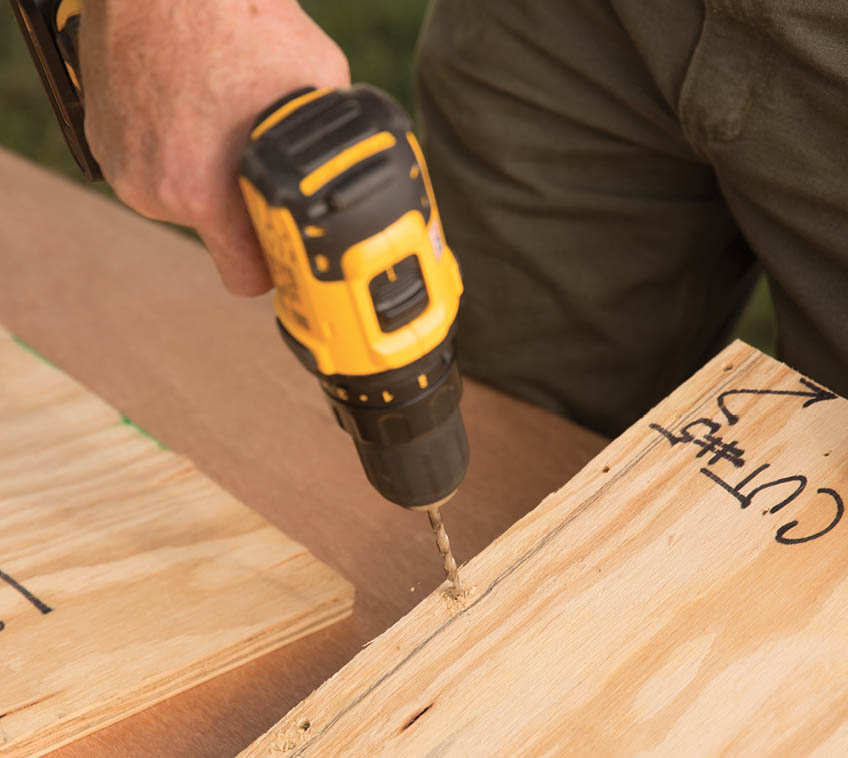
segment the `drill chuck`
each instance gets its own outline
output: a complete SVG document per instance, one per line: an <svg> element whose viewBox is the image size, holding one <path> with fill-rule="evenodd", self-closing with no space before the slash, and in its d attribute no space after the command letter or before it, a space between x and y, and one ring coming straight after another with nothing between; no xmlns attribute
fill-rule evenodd
<svg viewBox="0 0 848 758"><path fill-rule="evenodd" d="M341 399L336 377L331 381L324 379L322 383L338 422L352 437L368 480L386 499L408 508L428 507L450 496L459 487L468 466L469 450L464 426L459 407L462 389L452 333L448 340L415 364L386 376L340 378L346 383L345 400ZM393 399L388 404L377 389L387 387ZM379 397L378 403L362 403L359 397ZM419 385L420 377L431 377L423 390Z"/></svg>

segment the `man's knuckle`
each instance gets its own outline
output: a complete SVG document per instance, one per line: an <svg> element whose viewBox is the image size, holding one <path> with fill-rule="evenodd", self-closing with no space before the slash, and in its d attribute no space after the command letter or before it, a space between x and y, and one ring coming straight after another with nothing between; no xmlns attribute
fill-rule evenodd
<svg viewBox="0 0 848 758"><path fill-rule="evenodd" d="M154 190L159 203L170 211L176 219L195 226L205 217L208 204L207 198L208 192L203 181L199 181L199 171L194 169L191 161L180 160L169 166L163 166L156 174Z"/></svg>

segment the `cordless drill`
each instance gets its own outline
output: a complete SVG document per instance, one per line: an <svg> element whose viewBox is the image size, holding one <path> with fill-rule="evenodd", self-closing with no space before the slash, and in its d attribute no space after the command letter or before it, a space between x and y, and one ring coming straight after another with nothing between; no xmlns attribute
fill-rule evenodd
<svg viewBox="0 0 848 758"><path fill-rule="evenodd" d="M368 479L384 497L405 507L429 508L450 496L460 484L467 466L468 449L459 407L461 383L456 361L454 330L462 289L459 267L445 242L424 161L407 116L387 95L362 84L346 91L305 89L287 96L259 117L242 162L241 187L276 288L275 307L280 332L297 357L318 378L340 425L352 436Z"/></svg>
<svg viewBox="0 0 848 758"><path fill-rule="evenodd" d="M445 240L425 161L405 111L385 93L363 84L344 90L302 89L279 100L258 117L241 163L240 186L276 288L275 307L279 332L302 364L316 376L340 425L351 435L368 479L385 498L406 508L427 510L454 591L460 586L438 507L454 494L468 469L468 445L460 411L461 381L456 359L455 326L463 288L459 267ZM82 170L91 181L103 178L83 132L84 109L76 46L82 0L10 0L70 148Z"/></svg>

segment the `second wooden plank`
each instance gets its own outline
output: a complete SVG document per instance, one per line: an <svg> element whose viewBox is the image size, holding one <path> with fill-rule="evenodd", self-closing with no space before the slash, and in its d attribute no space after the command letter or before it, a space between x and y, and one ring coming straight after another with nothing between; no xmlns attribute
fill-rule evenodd
<svg viewBox="0 0 848 758"><path fill-rule="evenodd" d="M0 691L0 754L5 758L33 758L337 620L352 612L353 588L306 551L197 472L189 461L161 448L114 410L56 369L31 354L0 329Z"/></svg>

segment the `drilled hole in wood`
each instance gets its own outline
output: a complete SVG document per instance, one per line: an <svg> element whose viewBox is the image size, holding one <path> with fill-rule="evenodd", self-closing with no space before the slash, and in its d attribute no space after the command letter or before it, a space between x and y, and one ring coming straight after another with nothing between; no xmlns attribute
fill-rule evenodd
<svg viewBox="0 0 848 758"><path fill-rule="evenodd" d="M432 708L432 704L426 707L414 716L402 727L402 732L409 728L428 711Z"/></svg>
<svg viewBox="0 0 848 758"><path fill-rule="evenodd" d="M311 727L311 722L307 719L303 719L297 725L300 730L304 732L308 731Z"/></svg>
<svg viewBox="0 0 848 758"><path fill-rule="evenodd" d="M609 473L610 469L610 466L606 465L602 468L602 472L605 473Z"/></svg>
<svg viewBox="0 0 848 758"><path fill-rule="evenodd" d="M831 451L828 451L824 453L824 457L829 457L831 453Z"/></svg>
<svg viewBox="0 0 848 758"><path fill-rule="evenodd" d="M732 371L734 367L732 363L727 363L722 367L724 372Z"/></svg>

